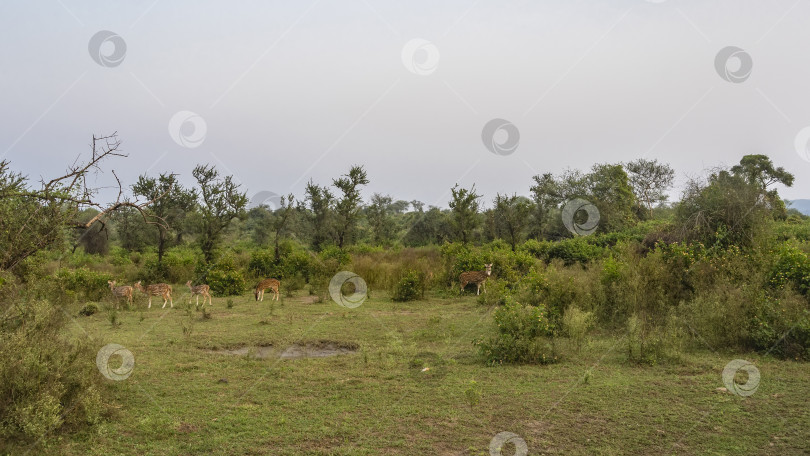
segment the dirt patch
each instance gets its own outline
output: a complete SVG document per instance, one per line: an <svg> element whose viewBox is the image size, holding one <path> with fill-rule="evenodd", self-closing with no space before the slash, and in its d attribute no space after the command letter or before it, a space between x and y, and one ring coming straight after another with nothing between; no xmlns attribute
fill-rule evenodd
<svg viewBox="0 0 810 456"><path fill-rule="evenodd" d="M294 344L290 346L281 353L280 358L285 359L310 358L316 358L355 353L358 348L356 344L331 341L319 341L314 343L300 344Z"/></svg>
<svg viewBox="0 0 810 456"><path fill-rule="evenodd" d="M195 432L199 430L199 427L193 424L182 422L178 427L178 432L181 433L191 433Z"/></svg>
<svg viewBox="0 0 810 456"><path fill-rule="evenodd" d="M317 358L356 353L359 347L356 343L325 340L311 342L292 344L282 351L276 350L271 346L245 346L229 348L209 349L204 351L208 353L243 356L247 356L258 359L278 358L285 359L312 358Z"/></svg>

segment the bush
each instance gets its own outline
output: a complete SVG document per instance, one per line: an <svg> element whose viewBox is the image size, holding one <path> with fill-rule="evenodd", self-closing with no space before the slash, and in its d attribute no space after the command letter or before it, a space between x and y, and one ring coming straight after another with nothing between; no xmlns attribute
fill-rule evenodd
<svg viewBox="0 0 810 456"><path fill-rule="evenodd" d="M496 279L487 279L486 292L480 294L477 299L478 303L486 306L501 305L505 304L511 295L511 291L507 285L507 281Z"/></svg>
<svg viewBox="0 0 810 456"><path fill-rule="evenodd" d="M411 270L404 274L404 275L395 286L392 292L392 297L393 301L402 302L415 300L420 298L423 290L422 285L423 281L420 275L417 271Z"/></svg>
<svg viewBox="0 0 810 456"><path fill-rule="evenodd" d="M216 296L225 296L240 295L245 291L247 287L245 279L243 275L236 267L232 257L224 257L209 270L206 275L206 280L212 293Z"/></svg>
<svg viewBox="0 0 810 456"><path fill-rule="evenodd" d="M98 312L99 308L97 304L93 303L88 303L79 311L79 315L86 316L90 316Z"/></svg>
<svg viewBox="0 0 810 456"><path fill-rule="evenodd" d="M594 323L594 315L590 312L584 312L576 307L570 306L566 311L563 317L563 326L567 335L574 343L579 352L583 343L588 332Z"/></svg>
<svg viewBox="0 0 810 456"><path fill-rule="evenodd" d="M65 315L61 309L47 302L35 301L17 305L5 304L0 305L0 313L6 314L6 318L0 321L0 442L19 441L33 441L55 430L68 426L75 430L95 423L99 420L104 407L100 392L101 377L95 364L97 346L82 336L68 336L64 330L66 324Z"/></svg>
<svg viewBox="0 0 810 456"><path fill-rule="evenodd" d="M99 301L110 293L108 281L113 280L112 274L93 271L83 267L76 269L60 269L56 274L56 279L60 287L64 290L73 292L87 300L94 301Z"/></svg>
<svg viewBox="0 0 810 456"><path fill-rule="evenodd" d="M495 311L494 320L497 326L497 333L488 339L478 340L474 342L487 364L544 364L556 362L557 357L552 336L553 332L553 326L546 316L545 308L534 306L525 306L510 299L509 302Z"/></svg>
<svg viewBox="0 0 810 456"><path fill-rule="evenodd" d="M794 292L788 290L780 293L776 296L761 299L755 306L749 330L752 344L754 348L785 358L791 358L799 360L810 360L810 314L806 300Z"/></svg>
<svg viewBox="0 0 810 456"><path fill-rule="evenodd" d="M769 280L769 284L774 288L780 289L789 285L804 295L810 298L810 259L806 253L791 245L787 244L783 244L776 253L777 257L776 263L772 268Z"/></svg>
<svg viewBox="0 0 810 456"><path fill-rule="evenodd" d="M654 325L649 318L641 317L634 313L627 319L628 358L632 363L654 365L667 361L674 361L678 359L683 348L686 337L681 321L671 312L663 319L664 323L658 326Z"/></svg>
<svg viewBox="0 0 810 456"><path fill-rule="evenodd" d="M604 249L598 246L588 243L584 237L578 237L567 239L553 243L548 249L546 253L548 262L554 259L560 259L567 265L578 263L584 264L604 256Z"/></svg>

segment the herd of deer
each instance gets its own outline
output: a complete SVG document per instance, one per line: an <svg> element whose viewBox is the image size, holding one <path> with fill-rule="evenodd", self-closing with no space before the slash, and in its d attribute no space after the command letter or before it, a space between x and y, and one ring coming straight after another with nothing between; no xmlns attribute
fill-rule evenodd
<svg viewBox="0 0 810 456"><path fill-rule="evenodd" d="M134 289L147 295L149 299L148 308L151 308L152 296L161 296L164 300L163 309L168 302L173 309L172 290L171 285L164 283L151 284L144 288L139 280L132 286L116 286L116 281L107 281L115 298L126 298L129 304L132 305ZM273 300L279 300L279 292L280 282L276 279L269 278L261 281L257 284L254 290L254 294L257 301L263 301L264 291L271 288L274 293ZM191 296L196 296L196 304L199 305L199 297L203 295L203 307L207 297L209 305L212 304L209 285L203 284L192 286L192 282L188 280L185 285L190 289Z"/></svg>
<svg viewBox="0 0 810 456"><path fill-rule="evenodd" d="M107 281L115 298L126 298L130 306L133 301L133 291L137 290L147 295L149 299L148 308L151 308L152 296L161 296L164 300L163 309L168 302L173 309L172 290L171 285L164 283L151 284L144 288L139 280L132 286L116 286L116 281ZM461 273L459 277L462 293L467 284L475 284L477 288L477 295L479 295L481 288L491 274L492 264L486 264L484 271L470 271ZM263 301L265 290L271 289L275 295L270 299L279 301L279 293L280 281L273 278L268 278L259 282L254 288L254 296L256 301ZM190 289L191 296L196 296L196 304L199 305L199 297L203 295L203 307L207 297L209 305L211 305L210 287L206 284L192 286L192 281L188 280L185 285Z"/></svg>

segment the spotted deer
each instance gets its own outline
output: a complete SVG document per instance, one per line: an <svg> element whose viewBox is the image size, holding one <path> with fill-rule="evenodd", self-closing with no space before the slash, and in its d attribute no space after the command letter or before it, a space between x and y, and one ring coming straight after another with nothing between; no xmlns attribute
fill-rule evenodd
<svg viewBox="0 0 810 456"><path fill-rule="evenodd" d="M125 297L130 305L132 304L133 296L133 287L129 286L120 286L116 287L116 281L107 281L113 294L116 298L120 298ZM118 305L116 302L116 308Z"/></svg>
<svg viewBox="0 0 810 456"><path fill-rule="evenodd" d="M149 285L145 288L141 285L141 281L134 284L134 288L146 294L149 298L149 303L148 308L151 308L152 296L159 296L163 297L164 301L162 308L164 308L168 301L173 309L173 303L171 293L172 293L172 289L170 285L163 283L153 284Z"/></svg>
<svg viewBox="0 0 810 456"><path fill-rule="evenodd" d="M459 279L461 286L461 291L463 291L467 284L474 283L477 287L477 295L480 295L481 288L491 274L492 263L485 265L486 269L482 271L471 271L460 273ZM485 285L484 287L484 292L486 293Z"/></svg>
<svg viewBox="0 0 810 456"><path fill-rule="evenodd" d="M206 284L201 284L196 286L192 286L192 282L190 280L185 284L190 290L192 296L196 296L196 304L199 305L199 296L202 295L203 297L203 305L204 307L206 298L209 300L209 305L211 305L211 297L209 293L210 287Z"/></svg>
<svg viewBox="0 0 810 456"><path fill-rule="evenodd" d="M267 289L271 289L274 293L273 299L279 301L279 292L280 282L276 279L272 278L268 278L259 282L255 287L254 294L256 301L263 301L264 291Z"/></svg>

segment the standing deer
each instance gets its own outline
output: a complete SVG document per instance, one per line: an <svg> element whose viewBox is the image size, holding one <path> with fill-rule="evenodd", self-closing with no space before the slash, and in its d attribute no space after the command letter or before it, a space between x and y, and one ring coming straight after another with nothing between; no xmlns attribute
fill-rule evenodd
<svg viewBox="0 0 810 456"><path fill-rule="evenodd" d="M115 287L116 281L107 281L113 294L116 298L126 297L129 304L132 305L133 295L133 288L130 286L121 286ZM116 308L118 307L118 303L116 301Z"/></svg>
<svg viewBox="0 0 810 456"><path fill-rule="evenodd" d="M276 279L272 278L268 278L259 282L255 287L254 294L256 301L263 301L264 291L267 289L271 289L274 293L274 299L278 301L279 299L279 292L280 282Z"/></svg>
<svg viewBox="0 0 810 456"><path fill-rule="evenodd" d="M164 301L162 308L164 308L167 302L171 303L171 307L173 308L173 303L171 293L172 293L172 289L170 285L163 283L153 284L149 285L144 289L139 280L138 282L134 284L134 288L146 294L149 298L149 303L148 308L151 308L151 304L152 296L159 296L163 297Z"/></svg>
<svg viewBox="0 0 810 456"><path fill-rule="evenodd" d="M204 299L203 300L203 307L205 304L205 300L207 297L209 301L209 305L211 305L211 297L209 293L210 287L206 284L201 284L193 287L190 279L186 284L186 285L190 290L192 296L196 296L196 304L199 305L199 296L202 295Z"/></svg>
<svg viewBox="0 0 810 456"><path fill-rule="evenodd" d="M477 288L477 295L480 295L481 288L491 274L492 263L485 265L486 269L482 271L471 271L460 273L459 279L461 286L462 293L467 284L472 283L476 284ZM484 292L486 293L485 285L484 287Z"/></svg>

